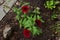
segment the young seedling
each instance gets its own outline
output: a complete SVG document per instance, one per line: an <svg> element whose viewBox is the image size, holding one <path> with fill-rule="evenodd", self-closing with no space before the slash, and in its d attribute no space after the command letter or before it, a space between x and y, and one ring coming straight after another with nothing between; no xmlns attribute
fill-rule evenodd
<svg viewBox="0 0 60 40"><path fill-rule="evenodd" d="M52 10L57 7L55 6L60 3L60 1L49 0L51 1L46 1L45 5L44 3L45 8L47 8Z"/></svg>
<svg viewBox="0 0 60 40"><path fill-rule="evenodd" d="M38 14L40 14L40 8L38 7L36 7L33 12L33 13Z"/></svg>
<svg viewBox="0 0 60 40"><path fill-rule="evenodd" d="M53 20L57 18L57 14L53 14L51 17L52 21Z"/></svg>

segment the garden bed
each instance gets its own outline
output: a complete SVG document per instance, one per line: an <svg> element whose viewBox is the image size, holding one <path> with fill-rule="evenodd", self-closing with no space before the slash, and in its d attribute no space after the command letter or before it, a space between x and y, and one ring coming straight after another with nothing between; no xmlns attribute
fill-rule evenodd
<svg viewBox="0 0 60 40"><path fill-rule="evenodd" d="M42 18L44 21L40 27L42 29L42 33L38 35L34 36L31 35L30 38L25 38L23 34L24 28L25 27L20 28L20 26L19 22L16 18L16 15L14 11L12 9L14 8L11 8L11 9L0 22L0 40L58 40L58 36L59 37L57 32L60 32L60 31L56 30L58 31L55 30L58 28L52 27L56 25L55 24L59 21L60 21L59 17L53 18L50 17L53 15L53 12L57 14L60 14L59 9L58 11L58 6L59 8L60 7L60 3L56 5L57 7L52 9L53 10L51 10L47 8L45 8L44 3L47 1L45 0L23 0L23 2L30 2L30 6L32 6L32 11L34 8L35 7L39 7L40 9L40 14L38 15L42 16ZM10 31L5 39L3 36L3 31L5 28L5 26L6 28L8 24L11 28L11 31L10 29L11 32ZM15 4L13 7L17 7L15 6L20 7ZM19 3L21 2L19 1L18 1ZM55 28L55 29L54 30L54 28Z"/></svg>

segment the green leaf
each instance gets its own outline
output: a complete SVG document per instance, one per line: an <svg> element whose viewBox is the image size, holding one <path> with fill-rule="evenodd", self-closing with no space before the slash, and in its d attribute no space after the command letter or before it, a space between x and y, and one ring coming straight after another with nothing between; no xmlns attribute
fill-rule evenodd
<svg viewBox="0 0 60 40"><path fill-rule="evenodd" d="M27 20L25 17L22 23L25 24Z"/></svg>
<svg viewBox="0 0 60 40"><path fill-rule="evenodd" d="M37 14L37 19L38 19L42 22L44 23L46 21L42 20L42 17L38 15Z"/></svg>
<svg viewBox="0 0 60 40"><path fill-rule="evenodd" d="M36 14L33 18L33 21L37 20L36 19Z"/></svg>
<svg viewBox="0 0 60 40"><path fill-rule="evenodd" d="M49 5L50 5L49 1L46 1L46 4Z"/></svg>
<svg viewBox="0 0 60 40"><path fill-rule="evenodd" d="M23 24L25 27L26 28L34 25L35 23L33 20L32 16L27 16L27 18L24 18L23 23Z"/></svg>
<svg viewBox="0 0 60 40"><path fill-rule="evenodd" d="M25 28L33 26L31 20L27 20L25 24L24 23Z"/></svg>
<svg viewBox="0 0 60 40"><path fill-rule="evenodd" d="M22 13L21 10L15 7L14 6L13 11L18 15L20 15Z"/></svg>
<svg viewBox="0 0 60 40"><path fill-rule="evenodd" d="M28 16L27 15L28 20L32 20L33 19L31 15L30 17Z"/></svg>
<svg viewBox="0 0 60 40"><path fill-rule="evenodd" d="M40 8L38 7L36 7L33 12L33 13L38 14L40 14L40 10L39 12Z"/></svg>
<svg viewBox="0 0 60 40"><path fill-rule="evenodd" d="M22 14L21 10L19 9L18 8L16 12L18 16L19 15Z"/></svg>
<svg viewBox="0 0 60 40"><path fill-rule="evenodd" d="M37 28L36 26L33 26L32 32L33 36L38 35L43 32L42 31L42 30Z"/></svg>
<svg viewBox="0 0 60 40"><path fill-rule="evenodd" d="M23 19L19 20L20 29L22 26L22 20Z"/></svg>
<svg viewBox="0 0 60 40"><path fill-rule="evenodd" d="M16 12L17 10L16 6L15 8L14 6L13 11Z"/></svg>
<svg viewBox="0 0 60 40"><path fill-rule="evenodd" d="M27 15L25 14L22 16L27 17Z"/></svg>
<svg viewBox="0 0 60 40"><path fill-rule="evenodd" d="M16 19L19 20L20 19L19 15L16 15Z"/></svg>
<svg viewBox="0 0 60 40"><path fill-rule="evenodd" d="M18 14L16 15L20 15L20 12L19 11L15 12Z"/></svg>
<svg viewBox="0 0 60 40"><path fill-rule="evenodd" d="M54 1L52 1L54 0L50 1L50 5L53 5L54 3Z"/></svg>
<svg viewBox="0 0 60 40"><path fill-rule="evenodd" d="M37 14L37 19L41 19L42 17L38 15Z"/></svg>
<svg viewBox="0 0 60 40"><path fill-rule="evenodd" d="M24 23L25 28L26 28L31 26L31 22L30 21L26 21L25 25Z"/></svg>
<svg viewBox="0 0 60 40"><path fill-rule="evenodd" d="M40 20L43 24L45 21L41 19Z"/></svg>

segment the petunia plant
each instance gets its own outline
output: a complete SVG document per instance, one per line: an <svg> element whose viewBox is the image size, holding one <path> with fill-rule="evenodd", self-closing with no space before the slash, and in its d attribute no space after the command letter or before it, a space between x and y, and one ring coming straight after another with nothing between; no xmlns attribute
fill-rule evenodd
<svg viewBox="0 0 60 40"><path fill-rule="evenodd" d="M48 1L46 1L45 5L44 3L45 8L47 8L52 10L57 7L55 6L60 3L60 1L50 0Z"/></svg>
<svg viewBox="0 0 60 40"><path fill-rule="evenodd" d="M21 6L20 4L20 8L14 7L13 10L16 14L16 18L19 22L20 26L21 29L23 27L24 28L23 35L27 38L28 38L32 35L30 34L34 35L32 36L39 35L42 33L42 29L40 28L42 25L43 22L44 24L44 20L43 20L41 15L40 17L40 9L41 8L37 7L33 10L31 12L31 8L30 10L31 6L30 7L29 3L26 3L24 2Z"/></svg>

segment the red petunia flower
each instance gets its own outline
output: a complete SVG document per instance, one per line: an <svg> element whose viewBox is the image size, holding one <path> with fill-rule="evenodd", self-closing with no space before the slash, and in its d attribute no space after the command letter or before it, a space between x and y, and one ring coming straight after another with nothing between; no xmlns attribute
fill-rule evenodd
<svg viewBox="0 0 60 40"><path fill-rule="evenodd" d="M29 9L29 6L25 5L26 6L22 6L22 11L23 13L27 13Z"/></svg>
<svg viewBox="0 0 60 40"><path fill-rule="evenodd" d="M30 30L24 29L23 33L24 37L29 38L30 38Z"/></svg>
<svg viewBox="0 0 60 40"><path fill-rule="evenodd" d="M40 27L42 24L40 20L35 20L36 24Z"/></svg>

